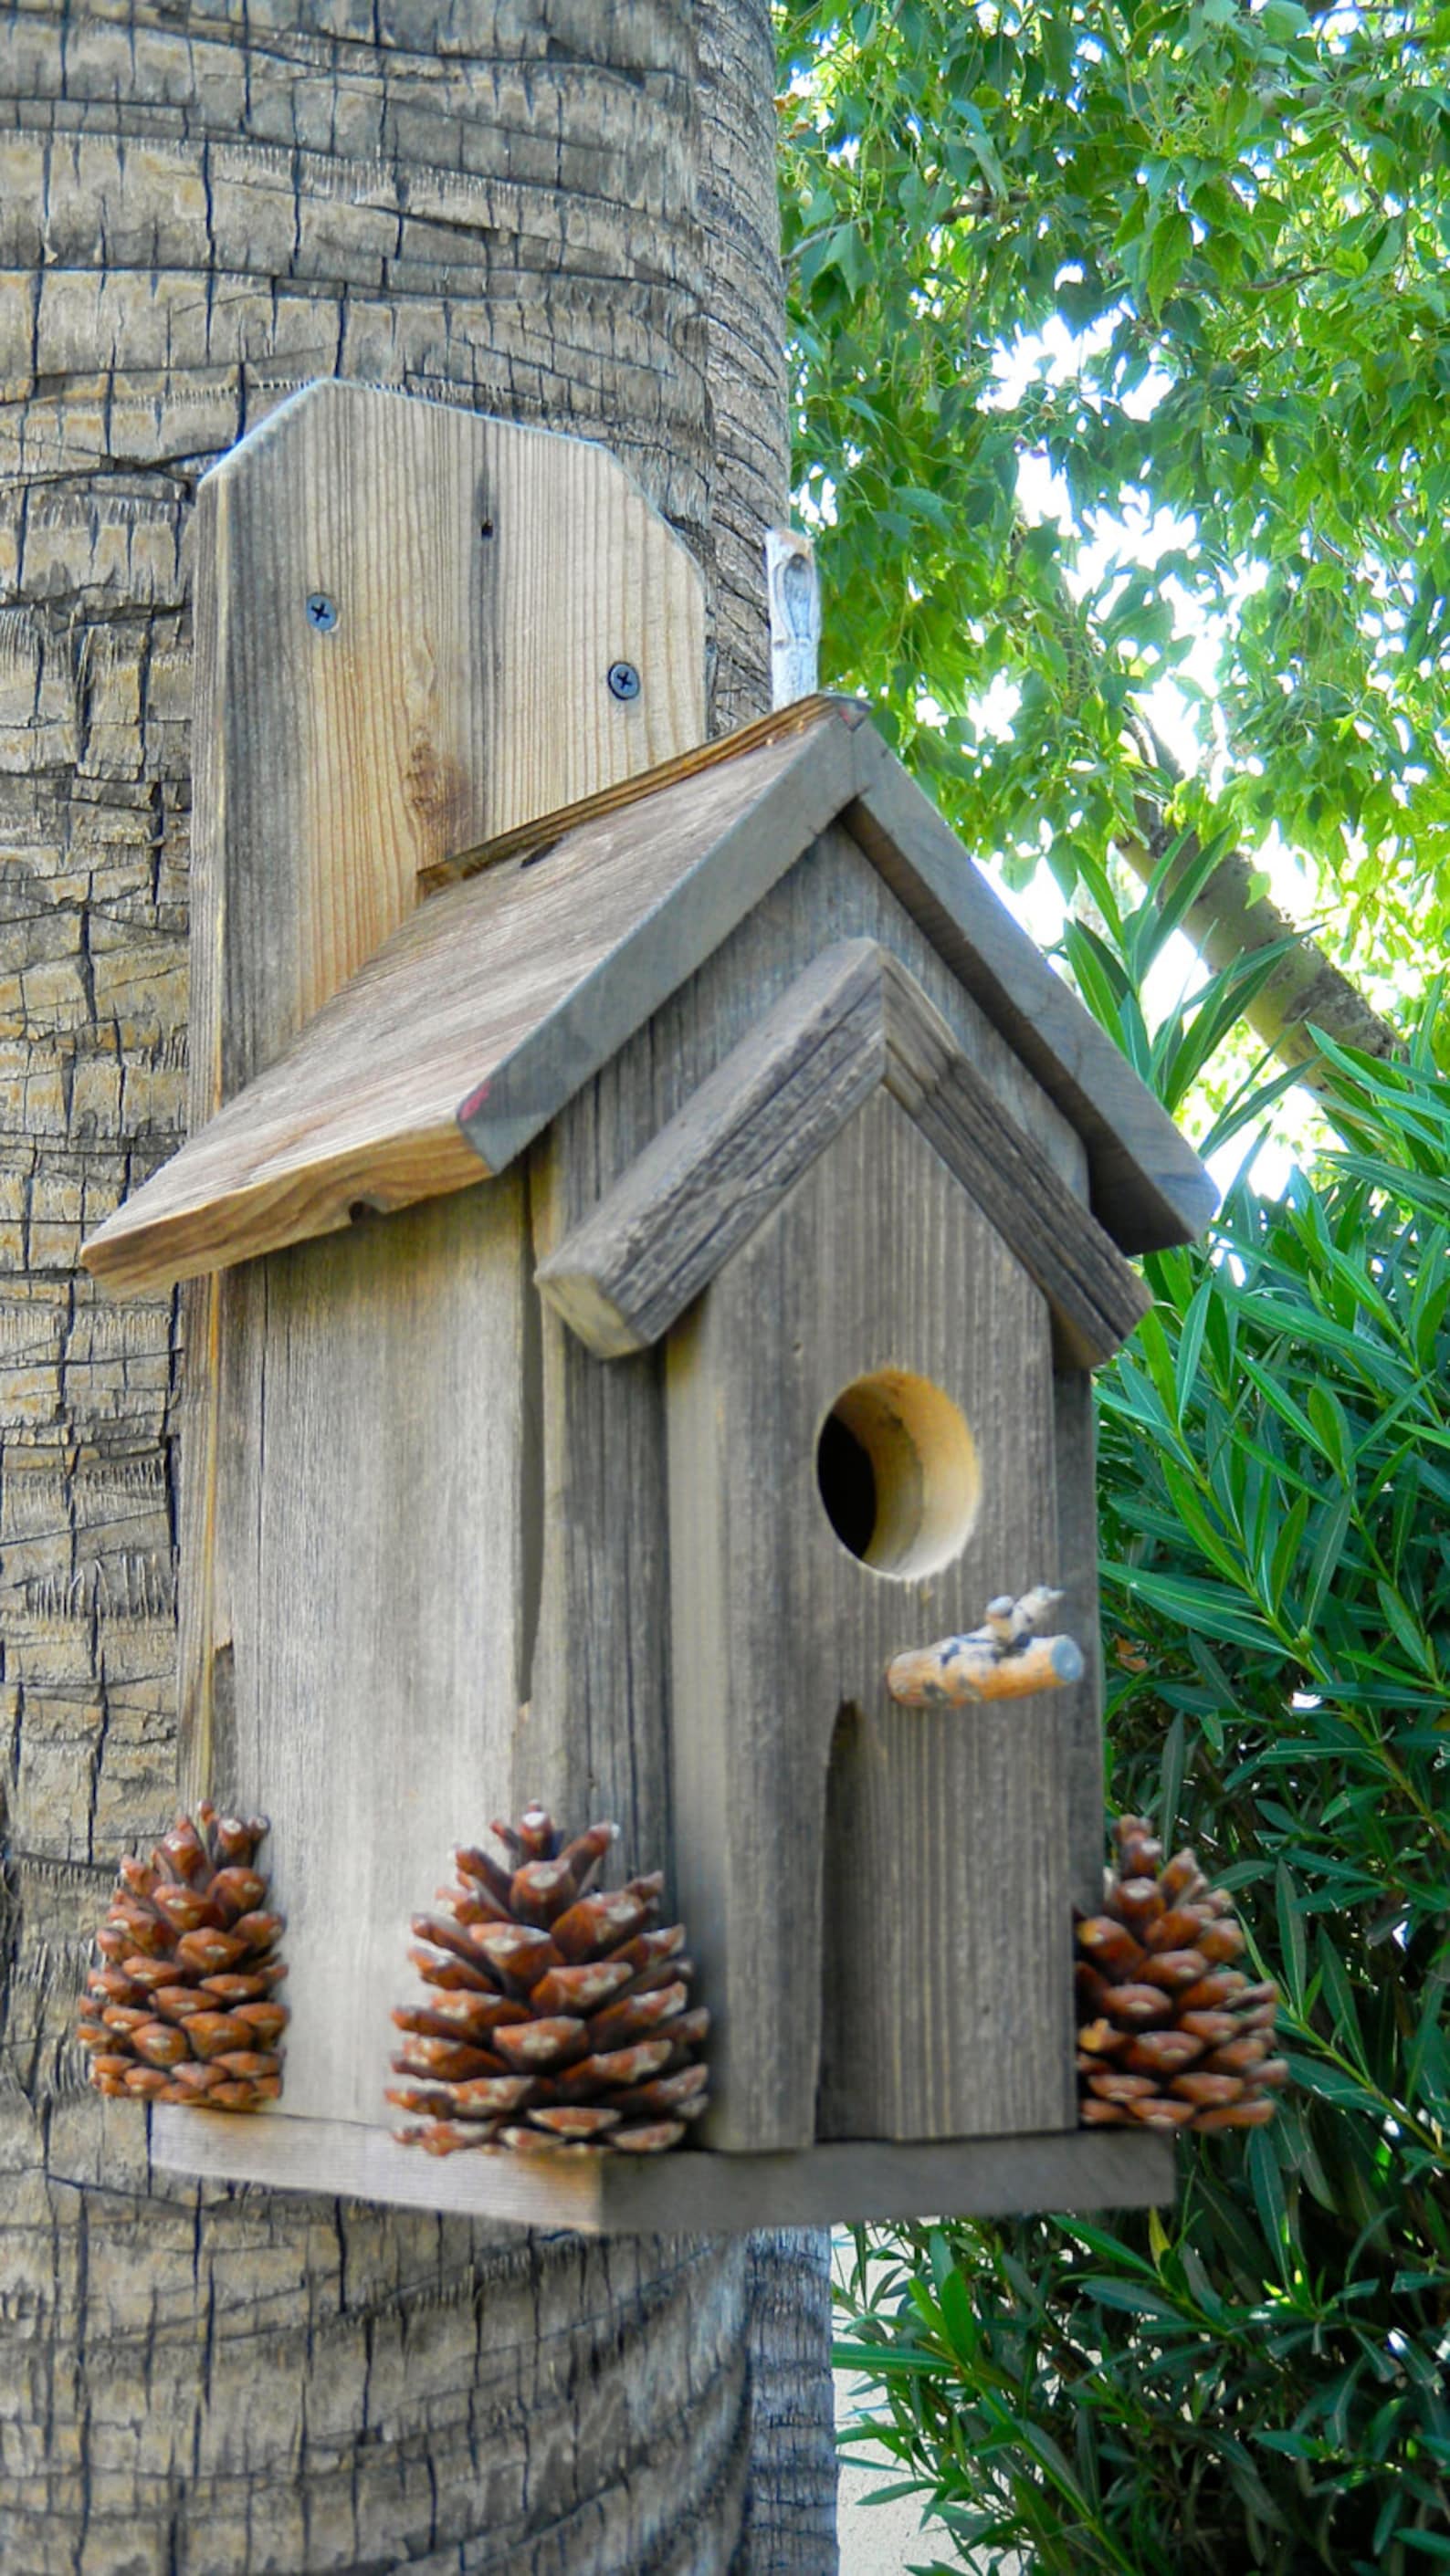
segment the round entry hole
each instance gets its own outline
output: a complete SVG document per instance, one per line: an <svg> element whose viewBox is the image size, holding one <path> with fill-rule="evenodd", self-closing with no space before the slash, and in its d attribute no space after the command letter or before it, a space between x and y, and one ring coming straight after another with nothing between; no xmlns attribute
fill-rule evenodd
<svg viewBox="0 0 1450 2576"><path fill-rule="evenodd" d="M822 1503L838 1539L849 1552L877 1572L902 1578L920 1577L944 1566L960 1551L976 1520L980 1497L980 1470L973 1438L957 1405L933 1382L903 1370L885 1369L853 1381L838 1395L822 1427L817 1446L817 1476Z"/></svg>

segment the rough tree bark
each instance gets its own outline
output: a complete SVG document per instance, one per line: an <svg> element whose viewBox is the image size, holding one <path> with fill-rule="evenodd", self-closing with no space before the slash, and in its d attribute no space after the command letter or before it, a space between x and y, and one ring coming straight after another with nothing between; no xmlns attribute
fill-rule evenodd
<svg viewBox="0 0 1450 2576"><path fill-rule="evenodd" d="M74 1269L79 1236L177 1142L184 1080L189 663L185 530L197 472L297 384L333 372L607 437L696 548L713 591L717 722L755 710L764 680L758 538L784 505L784 406L773 197L772 67L765 0L285 0L207 15L176 0L25 0L0 14L0 1243L0 1517L5 1611L0 1793L0 2558L9 2576L245 2576L258 2571L737 2571L821 2576L835 2564L819 2250L798 2240L634 2245L512 2238L371 2208L165 2186L147 2172L141 2121L88 2095L66 2036L71 1997L116 1858L166 1819L173 1789L172 1470L179 1373L170 1308L110 1306Z"/></svg>

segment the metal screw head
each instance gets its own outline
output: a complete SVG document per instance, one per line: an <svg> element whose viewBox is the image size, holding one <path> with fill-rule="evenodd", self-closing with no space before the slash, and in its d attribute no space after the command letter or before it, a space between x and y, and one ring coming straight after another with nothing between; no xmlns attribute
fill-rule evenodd
<svg viewBox="0 0 1450 2576"><path fill-rule="evenodd" d="M610 666L607 676L609 690L617 700L628 701L638 697L641 687L640 676L635 666L627 661L619 660Z"/></svg>
<svg viewBox="0 0 1450 2576"><path fill-rule="evenodd" d="M334 602L326 593L315 592L306 599L306 613L309 623L316 631L325 632L332 630L337 625L338 613Z"/></svg>

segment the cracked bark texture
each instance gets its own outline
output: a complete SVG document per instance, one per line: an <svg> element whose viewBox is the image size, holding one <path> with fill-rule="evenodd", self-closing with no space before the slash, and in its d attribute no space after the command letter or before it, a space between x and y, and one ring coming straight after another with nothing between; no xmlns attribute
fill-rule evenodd
<svg viewBox="0 0 1450 2576"><path fill-rule="evenodd" d="M718 725L756 710L766 689L759 536L784 511L785 437L769 29L763 0L336 0L205 10L162 0L0 9L0 1521L4 1718L0 1764L0 2558L9 2576L254 2576L254 2571L497 2570L512 2576L824 2576L835 2564L821 2248L801 2239L646 2244L496 2236L459 2221L166 2182L148 2171L142 2119L87 2093L66 2030L116 1858L166 1821L174 1785L173 1440L183 1412L169 1305L110 1305L75 1270L79 1238L179 1140L185 1082L189 648L185 532L197 474L298 384L335 373L606 438L697 550L711 590Z"/></svg>

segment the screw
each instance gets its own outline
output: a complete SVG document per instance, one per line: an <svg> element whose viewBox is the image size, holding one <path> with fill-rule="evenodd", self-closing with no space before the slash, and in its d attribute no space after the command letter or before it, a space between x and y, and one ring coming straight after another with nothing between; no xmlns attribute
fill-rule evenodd
<svg viewBox="0 0 1450 2576"><path fill-rule="evenodd" d="M306 601L306 612L309 623L316 631L325 632L332 630L338 622L338 612L332 599L326 593L316 592L309 595Z"/></svg>
<svg viewBox="0 0 1450 2576"><path fill-rule="evenodd" d="M640 675L634 665L621 659L610 666L607 676L609 691L619 701L630 701L639 695L641 687Z"/></svg>

